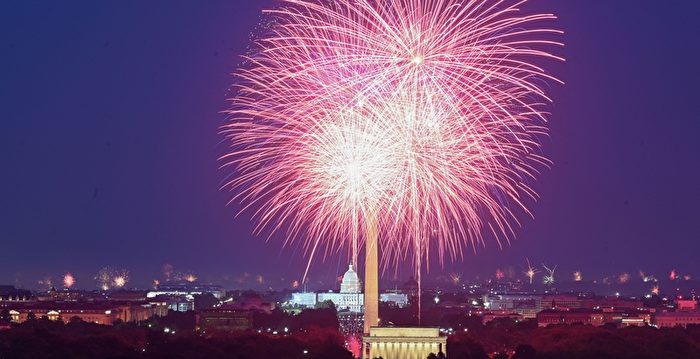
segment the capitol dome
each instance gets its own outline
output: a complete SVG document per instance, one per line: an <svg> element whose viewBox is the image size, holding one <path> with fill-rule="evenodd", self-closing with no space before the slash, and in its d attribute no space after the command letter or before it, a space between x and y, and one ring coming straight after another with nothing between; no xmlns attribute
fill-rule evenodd
<svg viewBox="0 0 700 359"><path fill-rule="evenodd" d="M358 276L354 269L351 263L348 270L344 275L341 284L340 293L361 293L361 284Z"/></svg>

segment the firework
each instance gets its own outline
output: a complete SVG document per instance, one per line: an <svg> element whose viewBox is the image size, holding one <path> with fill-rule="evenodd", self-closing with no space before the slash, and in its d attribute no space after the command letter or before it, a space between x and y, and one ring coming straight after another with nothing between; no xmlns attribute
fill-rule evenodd
<svg viewBox="0 0 700 359"><path fill-rule="evenodd" d="M529 280L529 284L533 285L533 281L534 277L538 271L536 268L532 267L529 261L530 260L526 258L528 268L525 273Z"/></svg>
<svg viewBox="0 0 700 359"><path fill-rule="evenodd" d="M112 288L121 288L125 286L129 280L129 271L122 269L115 269L111 267L107 266L100 269L96 275L95 278L99 288L104 291L108 291Z"/></svg>
<svg viewBox="0 0 700 359"><path fill-rule="evenodd" d="M191 283L195 282L198 278L197 276L191 273L189 274L187 274L184 276L184 280L190 283Z"/></svg>
<svg viewBox="0 0 700 359"><path fill-rule="evenodd" d="M170 281L174 273L174 269L173 265L167 263L163 265L161 270L164 278L166 282Z"/></svg>
<svg viewBox="0 0 700 359"><path fill-rule="evenodd" d="M96 283L97 281L98 286L101 290L105 291L109 290L112 283L113 271L110 267L104 267L99 270L95 277Z"/></svg>
<svg viewBox="0 0 700 359"><path fill-rule="evenodd" d="M655 295L659 295L660 291L659 286L654 286L651 291L652 294Z"/></svg>
<svg viewBox="0 0 700 359"><path fill-rule="evenodd" d="M581 282L583 280L583 276L581 271L576 271L573 273L573 277L574 281L579 282Z"/></svg>
<svg viewBox="0 0 700 359"><path fill-rule="evenodd" d="M46 287L50 289L51 288L53 287L53 282L51 277L49 276L47 276L42 279L38 280L38 284Z"/></svg>
<svg viewBox="0 0 700 359"><path fill-rule="evenodd" d="M454 0L340 0L329 2L310 0L285 0L281 8L267 11L271 19L269 29L236 73L236 92L223 133L231 142L231 151L222 157L223 166L233 166L236 175L224 185L258 219L257 234L264 229L288 231L287 242L300 239L310 258L347 248L354 264L367 236L367 227L376 226L381 242L383 265L411 257L418 270L432 248L440 260L461 258L465 247L483 244L485 232L493 235L500 244L513 238L518 212L529 214L525 202L537 196L528 184L548 162L539 152L539 138L546 134L544 106L551 101L543 91L554 78L534 62L540 59L560 59L547 51L558 44L559 31L541 26L556 18L550 14L520 15L519 6L525 1L495 0L461 2Z"/></svg>
<svg viewBox="0 0 700 359"><path fill-rule="evenodd" d="M461 282L462 275L458 273L452 272L449 276L451 282L455 285L459 285Z"/></svg>
<svg viewBox="0 0 700 359"><path fill-rule="evenodd" d="M543 266L547 274L543 277L543 283L547 285L553 285L555 282L554 274L557 266L556 265L552 268L547 267L544 263Z"/></svg>
<svg viewBox="0 0 700 359"><path fill-rule="evenodd" d="M74 276L69 272L63 276L63 282L64 288L70 288L74 285L76 281Z"/></svg>
<svg viewBox="0 0 700 359"><path fill-rule="evenodd" d="M644 283L653 282L658 282L658 280L652 275L647 275L644 271L640 270L639 273L640 277Z"/></svg>
<svg viewBox="0 0 700 359"><path fill-rule="evenodd" d="M496 274L495 275L497 280L503 280L505 278L505 274L500 268L496 270Z"/></svg>
<svg viewBox="0 0 700 359"><path fill-rule="evenodd" d="M119 270L114 273L114 277L113 278L112 283L115 288L122 288L128 283L129 279L129 272L125 270Z"/></svg>
<svg viewBox="0 0 700 359"><path fill-rule="evenodd" d="M669 277L669 279L672 281L676 280L678 277L678 276L675 269L674 269L670 272Z"/></svg>
<svg viewBox="0 0 700 359"><path fill-rule="evenodd" d="M623 273L618 276L618 281L620 284L624 284L628 282L630 278L630 274L628 273Z"/></svg>

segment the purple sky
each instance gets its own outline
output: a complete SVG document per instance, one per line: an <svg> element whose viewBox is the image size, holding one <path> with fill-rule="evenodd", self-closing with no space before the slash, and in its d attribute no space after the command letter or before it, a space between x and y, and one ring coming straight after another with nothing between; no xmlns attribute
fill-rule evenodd
<svg viewBox="0 0 700 359"><path fill-rule="evenodd" d="M0 179L0 282L32 286L45 275L58 280L67 270L75 274L80 287L94 287L93 275L104 265L130 269L134 285L147 285L168 262L178 271L193 271L201 278L233 286L237 277L262 275L267 285L282 286L301 276L305 262L298 250L253 237L247 216L234 218L235 207L225 207L229 195L217 189L227 173L217 170L217 156L226 149L216 129L222 122L233 71L260 18L260 10L272 1L207 1L45 2L5 2L0 7L0 122L0 163L3 170ZM589 276L645 270L664 277L673 267L700 278L700 210L700 160L700 119L697 114L700 54L699 35L700 2L687 1L671 4L635 0L533 0L528 9L554 12L561 17L556 25L566 31L565 64L554 66L554 71L567 85L552 87L551 138L544 143L544 151L555 163L534 185L543 198L531 207L536 219L524 219L516 242L500 251L495 243L443 270L472 274L491 274L499 267L511 266L519 272L527 256L535 263L558 264L564 273L579 269ZM311 278L335 277L346 270L344 259L313 266ZM444 271L433 266L435 276Z"/></svg>

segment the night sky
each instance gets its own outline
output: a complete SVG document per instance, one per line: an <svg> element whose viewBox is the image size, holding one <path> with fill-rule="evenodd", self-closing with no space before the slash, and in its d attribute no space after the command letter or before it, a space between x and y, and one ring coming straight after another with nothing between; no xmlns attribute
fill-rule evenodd
<svg viewBox="0 0 700 359"><path fill-rule="evenodd" d="M57 283L67 270L76 275L78 287L93 288L93 275L105 265L131 270L132 285L143 287L159 276L163 265L169 263L178 271L192 271L204 280L232 286L285 286L303 274L305 261L297 248L281 248L281 241L253 237L247 214L234 219L237 206L225 206L230 195L218 189L228 173L218 169L217 157L227 149L217 129L223 122L234 71L260 18L260 10L273 1L143 1L3 2L0 6L0 164L3 172L0 178L0 282L34 288L42 277L52 276ZM556 13L561 18L555 25L566 32L561 53L568 61L550 67L567 85L551 87L551 137L544 142L544 151L555 163L534 185L542 199L531 207L535 220L524 217L517 240L502 250L492 241L475 256L468 250L464 262L430 270L435 275L454 270L468 276L492 274L499 266L522 270L527 256L535 263L558 264L562 272L581 270L588 277L643 270L665 277L672 268L700 277L700 159L700 118L697 114L700 78L699 1L666 2L629 0L535 0L525 8ZM347 266L344 258L312 266L311 281L341 275ZM263 275L264 285L253 283L257 274Z"/></svg>

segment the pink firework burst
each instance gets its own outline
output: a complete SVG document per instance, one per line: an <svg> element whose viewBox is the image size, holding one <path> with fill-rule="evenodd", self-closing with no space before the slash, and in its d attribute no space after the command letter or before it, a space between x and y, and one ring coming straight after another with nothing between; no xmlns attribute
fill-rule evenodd
<svg viewBox="0 0 700 359"><path fill-rule="evenodd" d="M547 50L559 46L560 31L546 27L556 16L549 14L523 14L520 8L525 1L493 0L468 1L440 0L338 0L330 2L309 0L285 0L280 8L268 10L269 26L235 74L237 91L229 111L230 119L221 132L231 141L230 152L222 157L223 165L235 168L235 176L223 186L235 192L233 201L241 201L259 221L256 230L287 231L287 242L300 240L310 257L348 249L354 261L364 242L367 224L377 223L384 265L409 258L419 266L436 249L439 261L462 258L464 248L482 245L485 232L491 232L499 242L513 238L518 213L529 213L525 198L537 198L528 184L548 162L540 153L539 138L547 133L544 108L550 101L543 88L557 80L536 64L537 59L561 59Z"/></svg>

